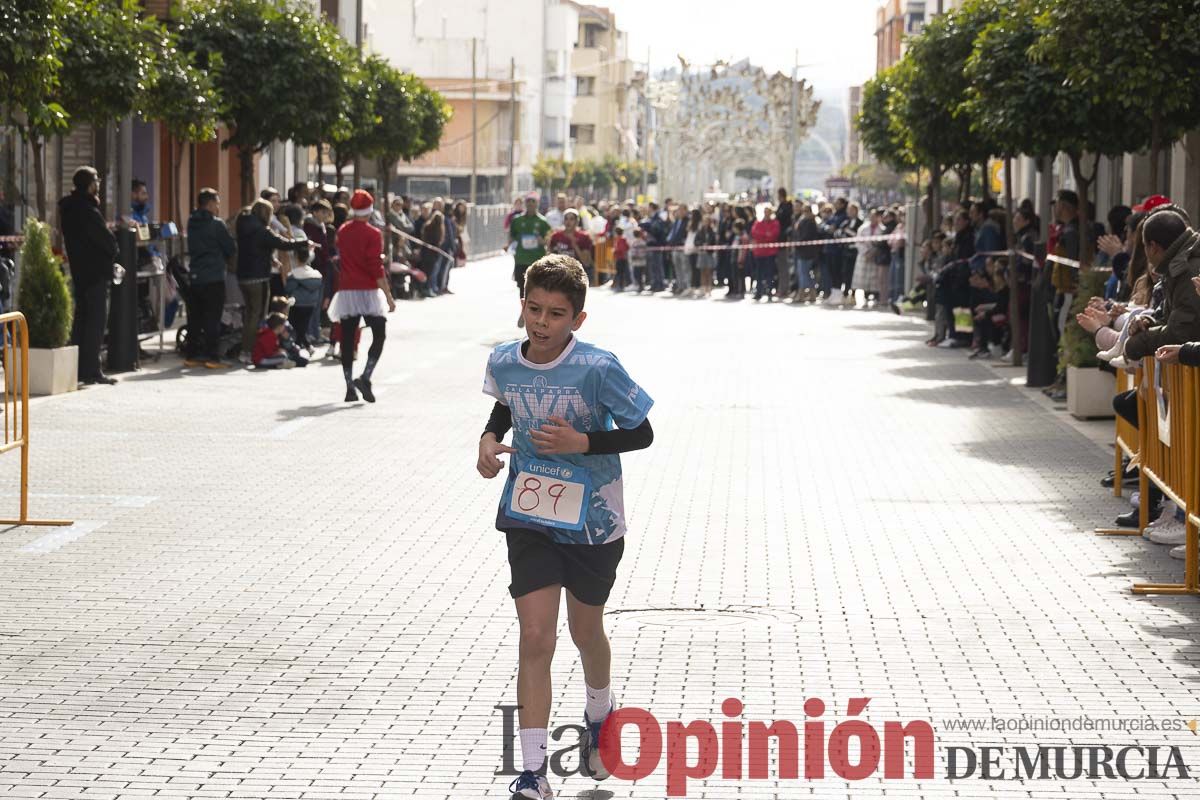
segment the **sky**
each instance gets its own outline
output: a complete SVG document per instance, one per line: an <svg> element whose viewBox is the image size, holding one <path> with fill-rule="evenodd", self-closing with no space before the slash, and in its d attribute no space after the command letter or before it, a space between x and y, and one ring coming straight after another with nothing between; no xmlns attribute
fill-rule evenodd
<svg viewBox="0 0 1200 800"><path fill-rule="evenodd" d="M648 46L654 69L679 64L676 55L681 53L691 64L708 64L721 57L733 62L745 57L768 70L790 72L799 50L800 76L806 78L820 96L861 83L874 73L876 53L875 36L875 13L881 0L677 0L590 0L593 5L609 7L616 15L617 26L629 34L629 56L636 62L645 62Z"/></svg>

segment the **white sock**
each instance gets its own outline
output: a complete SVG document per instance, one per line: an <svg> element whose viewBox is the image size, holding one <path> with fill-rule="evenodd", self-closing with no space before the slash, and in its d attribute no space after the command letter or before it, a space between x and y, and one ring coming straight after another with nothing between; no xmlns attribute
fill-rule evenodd
<svg viewBox="0 0 1200 800"><path fill-rule="evenodd" d="M585 684L586 694L586 705L585 710L588 720L594 723L602 720L607 717L611 709L611 687L607 686L600 689L593 688Z"/></svg>
<svg viewBox="0 0 1200 800"><path fill-rule="evenodd" d="M548 734L545 728L537 729L520 729L520 737L523 765L522 769L526 771L541 772L545 763L547 752L547 742Z"/></svg>

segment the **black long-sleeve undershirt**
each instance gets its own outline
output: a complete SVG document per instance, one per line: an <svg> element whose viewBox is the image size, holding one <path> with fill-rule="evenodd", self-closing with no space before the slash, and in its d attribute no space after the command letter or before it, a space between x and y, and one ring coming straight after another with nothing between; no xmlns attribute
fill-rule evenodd
<svg viewBox="0 0 1200 800"><path fill-rule="evenodd" d="M653 431L647 417L636 429L618 429L586 433L589 445L585 455L616 454L644 449L650 446L653 440ZM511 408L498 401L494 405L483 434L492 433L501 442L512 427Z"/></svg>

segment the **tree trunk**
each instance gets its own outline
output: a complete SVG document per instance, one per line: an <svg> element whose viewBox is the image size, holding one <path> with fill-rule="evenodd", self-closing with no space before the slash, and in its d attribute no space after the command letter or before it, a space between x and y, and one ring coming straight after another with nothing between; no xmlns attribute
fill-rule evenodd
<svg viewBox="0 0 1200 800"><path fill-rule="evenodd" d="M1152 118L1152 124L1150 146L1150 169L1151 173L1150 194L1162 194L1164 188L1160 183L1160 167L1161 152L1163 147L1162 122L1161 113L1155 113Z"/></svg>
<svg viewBox="0 0 1200 800"><path fill-rule="evenodd" d="M240 169L240 182L241 204L244 206L252 204L254 200L253 171L253 151L239 146L238 150Z"/></svg>
<svg viewBox="0 0 1200 800"><path fill-rule="evenodd" d="M380 186L376 200L380 207L385 224L384 233L384 247L387 265L393 261L393 237L387 225L388 195L386 177L388 173L388 165L385 159L381 157L378 161L377 167L380 175Z"/></svg>
<svg viewBox="0 0 1200 800"><path fill-rule="evenodd" d="M181 185L180 173L184 143L180 140L175 140L172 136L171 169L172 180L171 182L172 192L171 213L178 226L185 227L181 214L179 200Z"/></svg>
<svg viewBox="0 0 1200 800"><path fill-rule="evenodd" d="M33 153L33 168L35 179L36 204L40 220L44 222L48 221L47 214L47 203L44 161L44 143L41 136L34 134L29 137Z"/></svg>
<svg viewBox="0 0 1200 800"><path fill-rule="evenodd" d="M981 199L985 201L991 200L990 176L989 165L990 159L984 159L981 163Z"/></svg>
<svg viewBox="0 0 1200 800"><path fill-rule="evenodd" d="M942 201L941 185L945 170L941 164L935 164L932 169L930 185L931 197L931 210L935 226L931 228L930 236L940 228L942 217L941 207Z"/></svg>
<svg viewBox="0 0 1200 800"><path fill-rule="evenodd" d="M1078 219L1080 242L1080 255L1081 269L1091 269L1094 253L1094 243L1090 235L1090 228L1091 222L1088 211L1091 188L1095 180L1100 158L1098 154L1093 156L1091 177L1086 177L1083 173L1080 156L1074 155L1070 156L1072 167L1079 190L1079 200Z"/></svg>
<svg viewBox="0 0 1200 800"><path fill-rule="evenodd" d="M323 173L323 153L324 145L319 142L316 148L317 160L317 177L316 181L318 185L318 192L323 195L323 190L322 188L324 184Z"/></svg>
<svg viewBox="0 0 1200 800"><path fill-rule="evenodd" d="M1036 159L1039 176L1037 198L1035 207L1041 223L1047 226L1044 230L1039 226L1039 237L1045 234L1052 220L1051 195L1050 183L1052 176L1053 156L1041 156Z"/></svg>
<svg viewBox="0 0 1200 800"><path fill-rule="evenodd" d="M1013 192L1013 159L1009 155L1005 160L1005 205L1007 213L1006 222L1006 238L1009 250L1008 268L1009 306L1008 312L1012 362L1013 367L1022 367L1022 335L1023 329L1020 313L1019 286L1020 261L1016 253L1016 244L1013 220L1014 209Z"/></svg>
<svg viewBox="0 0 1200 800"><path fill-rule="evenodd" d="M960 180L959 195L958 199L960 204L968 201L970 196L970 185L973 169L970 165L960 166L954 168Z"/></svg>
<svg viewBox="0 0 1200 800"><path fill-rule="evenodd" d="M345 162L339 160L335 162L335 173L337 188L335 191L340 191L343 184L343 175L345 166Z"/></svg>

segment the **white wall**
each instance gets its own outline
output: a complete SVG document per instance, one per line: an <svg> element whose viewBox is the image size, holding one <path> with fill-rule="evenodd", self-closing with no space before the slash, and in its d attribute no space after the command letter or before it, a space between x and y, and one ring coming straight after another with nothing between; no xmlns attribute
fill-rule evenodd
<svg viewBox="0 0 1200 800"><path fill-rule="evenodd" d="M461 90L470 91L472 36L478 39L476 54L478 78L508 81L511 59L515 58L517 79L523 84L518 98L522 109L520 128L522 141L542 143L542 84L545 23L543 12L546 0L364 0L364 16L368 29L371 49L397 67L423 78L462 79Z"/></svg>

